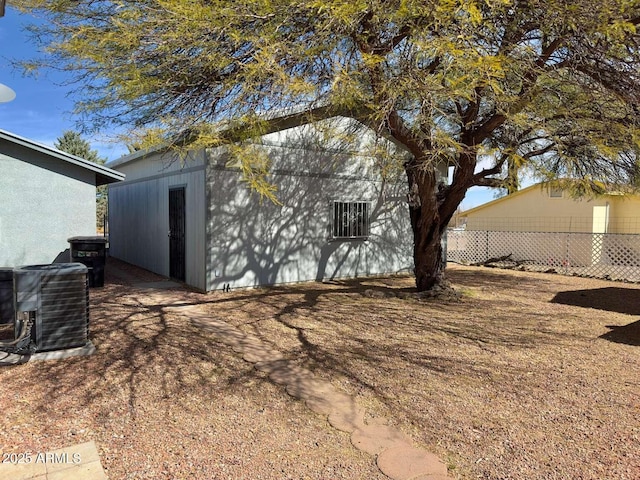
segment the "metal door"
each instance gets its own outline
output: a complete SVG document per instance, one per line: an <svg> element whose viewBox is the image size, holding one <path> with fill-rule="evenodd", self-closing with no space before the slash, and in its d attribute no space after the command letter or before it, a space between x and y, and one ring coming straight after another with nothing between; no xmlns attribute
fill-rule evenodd
<svg viewBox="0 0 640 480"><path fill-rule="evenodd" d="M169 192L169 273L170 277L181 281L185 281L185 228L186 224L185 219L185 187L171 188Z"/></svg>

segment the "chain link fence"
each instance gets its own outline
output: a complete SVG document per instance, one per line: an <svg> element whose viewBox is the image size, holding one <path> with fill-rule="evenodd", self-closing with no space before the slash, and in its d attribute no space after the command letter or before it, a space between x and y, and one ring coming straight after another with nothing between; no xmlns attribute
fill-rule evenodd
<svg viewBox="0 0 640 480"><path fill-rule="evenodd" d="M527 270L538 271L554 271L561 274L591 277L622 281L640 282L640 234L528 232L463 230L450 229L447 234L447 260L463 264L491 264L500 267L520 267Z"/></svg>

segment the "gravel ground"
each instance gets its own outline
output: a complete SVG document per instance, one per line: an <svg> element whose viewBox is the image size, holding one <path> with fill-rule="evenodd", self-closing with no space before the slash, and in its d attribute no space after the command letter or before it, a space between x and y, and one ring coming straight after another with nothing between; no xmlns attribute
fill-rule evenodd
<svg viewBox="0 0 640 480"><path fill-rule="evenodd" d="M0 368L0 453L41 452L95 439L106 471L111 479L383 479L372 457L351 447L348 435L331 428L323 417L316 415L214 337L168 307L196 302L202 311L256 335L319 376L354 396L373 418L382 416L411 436L415 443L441 456L448 463L452 477L463 479L640 479L640 285L453 265L448 276L463 294L462 301L448 303L364 296L364 290L411 291L412 278L400 277L304 284L284 287L205 294L187 291L169 291L152 296L130 286L131 281L157 281L157 276L109 259L106 287L91 290L91 337L98 351L94 356Z"/></svg>

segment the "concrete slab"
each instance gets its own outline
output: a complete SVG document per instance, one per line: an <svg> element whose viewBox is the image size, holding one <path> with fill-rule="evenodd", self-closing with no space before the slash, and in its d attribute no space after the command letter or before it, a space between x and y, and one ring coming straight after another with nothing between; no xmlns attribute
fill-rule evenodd
<svg viewBox="0 0 640 480"><path fill-rule="evenodd" d="M303 378L308 378L312 377L311 372L301 367L297 366L289 360L283 359L282 360L268 361L262 361L254 364L254 368L267 374L273 382L281 385L285 385L299 381Z"/></svg>
<svg viewBox="0 0 640 480"><path fill-rule="evenodd" d="M42 463L36 463L32 454L30 460L23 459L30 463L5 463L0 464L0 478L3 479L22 480L26 480L41 476L46 474L46 464Z"/></svg>
<svg viewBox="0 0 640 480"><path fill-rule="evenodd" d="M334 411L328 417L328 421L331 426L341 431L350 433L365 426L364 419L364 409L361 408L354 404L354 408L347 408Z"/></svg>
<svg viewBox="0 0 640 480"><path fill-rule="evenodd" d="M84 443L59 449L48 453L50 461L46 463L47 467L47 474L58 471L63 470L81 465L100 461L96 445L93 441Z"/></svg>
<svg viewBox="0 0 640 480"><path fill-rule="evenodd" d="M377 465L384 474L395 480L412 480L419 476L430 476L437 475L446 477L447 473L447 467L438 457L422 449L414 447L399 446L382 451L377 459Z"/></svg>
<svg viewBox="0 0 640 480"><path fill-rule="evenodd" d="M30 355L20 355L3 352L0 352L0 366L7 366L23 364L29 361Z"/></svg>
<svg viewBox="0 0 640 480"><path fill-rule="evenodd" d="M47 480L108 480L107 476L106 476L99 461L98 461L71 467L67 469L54 472L47 474Z"/></svg>
<svg viewBox="0 0 640 480"><path fill-rule="evenodd" d="M96 350L95 347L90 340L85 346L62 350L59 350L47 352L39 352L32 355L29 361L38 360L58 360L78 356L88 356L94 354Z"/></svg>
<svg viewBox="0 0 640 480"><path fill-rule="evenodd" d="M132 286L136 288L143 289L150 289L159 290L170 289L183 288L183 285L179 283L171 281L157 281L155 282L141 282L133 283Z"/></svg>
<svg viewBox="0 0 640 480"><path fill-rule="evenodd" d="M306 404L309 409L318 414L327 415L331 413L333 409L333 405L330 401L323 397L314 396L305 399Z"/></svg>
<svg viewBox="0 0 640 480"><path fill-rule="evenodd" d="M282 354L278 351L270 349L268 346L263 346L259 347L255 346L245 346L243 352L242 352L244 360L250 363L255 363L261 361L275 361L280 360L284 358Z"/></svg>
<svg viewBox="0 0 640 480"><path fill-rule="evenodd" d="M388 449L398 447L411 448L411 440L408 436L397 429L390 426L367 425L354 431L351 436L351 441L354 446L360 450L373 455L377 455Z"/></svg>
<svg viewBox="0 0 640 480"><path fill-rule="evenodd" d="M95 443L93 441L48 452L31 453L28 458L22 457L24 463L6 463L0 464L0 479L23 480L108 480L101 464L98 451Z"/></svg>
<svg viewBox="0 0 640 480"><path fill-rule="evenodd" d="M281 385L285 385L296 382L303 378L312 376L311 372L303 368L293 365L284 365L280 368L274 369L268 374L270 380Z"/></svg>
<svg viewBox="0 0 640 480"><path fill-rule="evenodd" d="M44 352L40 352L30 355L22 355L0 352L0 366L5 366L21 364L31 361L37 361L58 360L78 356L88 356L94 354L96 350L91 340L84 346L69 349Z"/></svg>
<svg viewBox="0 0 640 480"><path fill-rule="evenodd" d="M315 398L325 399L327 395L335 392L334 386L329 382L312 377L307 377L298 380L287 385L286 390L289 395L304 400Z"/></svg>
<svg viewBox="0 0 640 480"><path fill-rule="evenodd" d="M354 405L355 401L352 397L345 393L334 390L324 393L324 396L315 396L305 399L307 406L314 412L319 414L328 415L336 411L343 410Z"/></svg>
<svg viewBox="0 0 640 480"><path fill-rule="evenodd" d="M241 345L244 338L245 334L238 329L221 320L212 318L206 315L196 313L193 308L187 307L169 307L173 310L190 318L193 324L219 337L220 342L224 344L232 347Z"/></svg>

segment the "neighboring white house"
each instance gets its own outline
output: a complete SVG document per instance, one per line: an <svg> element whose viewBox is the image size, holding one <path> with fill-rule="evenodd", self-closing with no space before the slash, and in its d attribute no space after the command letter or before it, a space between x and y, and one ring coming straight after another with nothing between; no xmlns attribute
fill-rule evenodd
<svg viewBox="0 0 640 480"><path fill-rule="evenodd" d="M319 130L319 124L305 124L301 116L298 124L288 122L285 128L266 135L255 141L255 147L267 153L271 161L269 180L277 189L278 206L250 191L239 170L229 167L229 151L223 148L192 151L186 160L179 161L166 151L138 152L115 161L109 166L126 174L127 181L111 186L109 194L110 229L110 255L206 291L229 287L242 287L409 271L413 268L411 232L406 201L406 181L400 173L383 181L377 159L359 152L364 150L346 152ZM358 124L361 130L357 135L361 146L374 139L373 132ZM332 120L350 128L357 124L355 120L339 117Z"/></svg>
<svg viewBox="0 0 640 480"><path fill-rule="evenodd" d="M7 267L51 263L55 261L69 261L67 239L74 236L96 235L96 186L117 182L125 179L123 174L105 167L5 131L0 130L0 266Z"/></svg>

